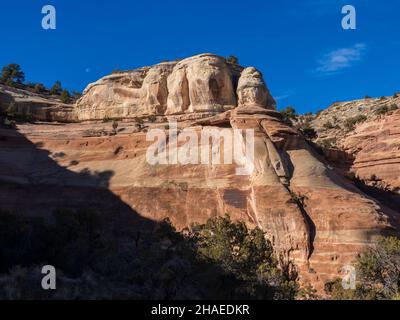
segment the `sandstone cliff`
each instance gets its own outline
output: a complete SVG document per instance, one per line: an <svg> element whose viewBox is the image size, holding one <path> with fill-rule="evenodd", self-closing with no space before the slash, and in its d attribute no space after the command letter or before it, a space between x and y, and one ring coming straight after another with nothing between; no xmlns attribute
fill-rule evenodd
<svg viewBox="0 0 400 320"><path fill-rule="evenodd" d="M131 118L156 115L177 115L197 113L211 115L232 109L238 105L245 104L249 101L264 107L274 107L275 103L269 93L263 81L260 73L254 68L248 68L244 70L239 66L227 63L224 58L211 54L202 54L179 61L166 62L150 67L146 67L131 71L121 72L107 76L88 86L84 91L84 95L77 103L77 115L80 120L102 120L106 118Z"/></svg>
<svg viewBox="0 0 400 320"><path fill-rule="evenodd" d="M232 218L244 220L248 225L261 227L271 240L282 263L293 261L300 273L301 282L310 282L321 290L324 282L338 276L342 267L350 263L361 250L375 241L380 234L397 232L399 212L387 208L363 193L329 166L315 151L297 130L283 123L260 72L253 68L244 68L226 63L223 58L210 54L203 54L176 62L167 62L153 66L107 76L86 88L84 95L66 117L85 121L79 124L63 123L20 124L17 131L0 128L0 204L4 208L45 214L56 207L77 207L88 201L94 206L104 200L96 198L96 190L106 187L142 216L154 220L160 220L167 217L180 229L195 223L203 223L207 218L228 213ZM166 128L171 119L178 120L178 129L193 128L198 134L211 128L219 130L253 129L255 134L254 169L251 175L236 175L234 164L208 165L150 165L146 159L146 151L151 142L146 141L146 132L152 128ZM92 190L90 199L77 196L80 190ZM106 119L121 119L116 130ZM88 179L88 174L94 175L97 179ZM106 208L113 210L111 203Z"/></svg>
<svg viewBox="0 0 400 320"><path fill-rule="evenodd" d="M371 98L335 104L323 111L312 121L312 125L318 132L317 143L331 140L333 148L343 151L351 161L349 171L369 186L400 195L400 176L399 172L400 164L400 96L395 95L391 97L384 97L377 99Z"/></svg>

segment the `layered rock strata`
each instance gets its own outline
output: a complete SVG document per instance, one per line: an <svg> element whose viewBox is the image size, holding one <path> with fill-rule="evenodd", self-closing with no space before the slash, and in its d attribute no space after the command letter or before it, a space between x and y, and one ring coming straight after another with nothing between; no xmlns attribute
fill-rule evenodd
<svg viewBox="0 0 400 320"><path fill-rule="evenodd" d="M397 233L399 212L386 208L363 193L329 167L297 131L283 122L260 72L253 68L244 68L226 63L223 58L208 53L175 62L162 63L153 67L108 76L89 86L72 111L82 123L63 123L22 124L15 130L0 128L0 204L2 208L43 215L59 207L79 207L85 205L106 210L118 210L102 198L100 190L108 189L141 216L153 220L169 218L178 229L205 222L209 218L229 214L233 219L245 221L249 226L262 228L271 241L282 264L294 263L302 282L310 282L321 291L325 282L339 276L342 267L352 262L361 251L373 243L380 234ZM254 159L245 158L245 162L253 161L254 168L249 175L238 175L236 163L209 164L150 164L146 155L154 141L147 136L150 129L158 128L165 133L168 141L173 138L169 120L177 120L178 134L190 128L197 138L199 151L210 148L200 137L202 133L212 130L234 135L234 130L251 130L254 135ZM223 141L220 145L219 151L232 153L236 147ZM182 145L183 141L167 148L174 155ZM104 119L121 118L117 128ZM246 140L238 147L246 151Z"/></svg>

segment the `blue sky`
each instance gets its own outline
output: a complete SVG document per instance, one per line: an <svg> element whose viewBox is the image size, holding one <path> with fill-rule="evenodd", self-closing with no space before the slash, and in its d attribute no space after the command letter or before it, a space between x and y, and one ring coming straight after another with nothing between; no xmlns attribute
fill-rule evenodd
<svg viewBox="0 0 400 320"><path fill-rule="evenodd" d="M326 107L334 102L372 96L391 95L400 89L400 0L286 0L234 1L204 0L200 1L156 0L85 0L14 0L2 2L0 8L0 66L14 62L21 64L27 81L41 82L48 86L58 79L68 89L81 91L88 84L116 69L130 69L205 52L212 52L223 56L236 55L243 66L254 66L261 70L273 96L277 99L279 109L291 104L300 112L315 111ZM341 26L341 7L346 4L353 4L357 11L357 30L343 30ZM57 12L57 30L45 30L41 28L41 7L47 4L55 5Z"/></svg>

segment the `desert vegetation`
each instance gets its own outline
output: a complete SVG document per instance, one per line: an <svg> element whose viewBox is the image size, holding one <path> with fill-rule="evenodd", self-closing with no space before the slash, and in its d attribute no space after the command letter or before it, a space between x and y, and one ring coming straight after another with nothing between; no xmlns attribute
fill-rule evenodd
<svg viewBox="0 0 400 320"><path fill-rule="evenodd" d="M63 88L61 83L59 80L55 81L55 82L51 88L47 88L41 83L25 82L25 74L22 70L20 65L16 63L12 63L3 67L1 71L0 83L8 86L29 91L33 93L44 95L52 95L56 96L64 103L69 103L73 102L81 97L80 93L75 91L71 94L67 89Z"/></svg>
<svg viewBox="0 0 400 320"><path fill-rule="evenodd" d="M0 125L4 125L7 128L14 129L16 126L17 122L32 122L34 121L32 116L27 114L22 114L17 112L18 110L16 103L12 100L5 109L6 110L0 110Z"/></svg>
<svg viewBox="0 0 400 320"><path fill-rule="evenodd" d="M13 86L17 84L22 84L25 80L25 75L21 68L19 64L12 63L8 65L3 67L2 70L0 81L5 84L9 86Z"/></svg>
<svg viewBox="0 0 400 320"><path fill-rule="evenodd" d="M226 60L227 63L237 65L239 64L239 60L236 56L232 55L231 55L227 57Z"/></svg>
<svg viewBox="0 0 400 320"><path fill-rule="evenodd" d="M311 112L309 112L303 115L298 115L295 108L291 106L287 106L287 107L281 110L280 113L283 121L287 124L296 128L303 134L306 139L312 140L318 137L316 130L312 126L311 120L315 117Z"/></svg>
<svg viewBox="0 0 400 320"><path fill-rule="evenodd" d="M383 105L378 107L374 112L375 115L384 115L392 111L394 111L398 109L398 106L396 104L392 104L390 105Z"/></svg>
<svg viewBox="0 0 400 320"><path fill-rule="evenodd" d="M356 261L356 288L344 290L340 279L326 283L326 292L331 295L332 299L357 300L400 300L400 239L395 237L388 237L386 238L381 238L376 246L369 248L358 257Z"/></svg>
<svg viewBox="0 0 400 320"><path fill-rule="evenodd" d="M295 275L281 271L274 257L271 244L266 240L262 231L258 229L249 230L242 222L232 222L228 216L212 219L202 225L198 225L178 233L168 220L158 223L148 232L136 228L132 225L124 223L124 228L112 223L102 215L90 209L73 211L65 209L61 209L54 212L51 223L40 218L25 217L14 213L0 211L0 299L85 299L89 298L154 299L204 298L213 299L294 299L299 294L305 294L299 288L295 280ZM40 270L42 265L53 264L57 270L57 290L52 293L41 289L40 283L42 276Z"/></svg>
<svg viewBox="0 0 400 320"><path fill-rule="evenodd" d="M139 230L132 225L127 225L122 229L115 230L104 216L93 210L74 210L61 209L54 211L51 223L41 218L28 217L4 211L0 211L0 299L113 299L175 299L184 298L233 299L320 299L311 285L301 288L296 281L296 275L278 267L271 244L260 229L248 229L244 223L231 221L229 216L214 218L201 225L195 225L180 232L176 231L167 219L159 223L149 232ZM368 248L356 261L357 286L355 290L344 290L340 279L326 283L325 291L333 299L399 299L400 267L400 239L392 237L381 239L375 247ZM42 290L40 284L42 276L40 267L47 264L55 265L57 272L57 291L51 292Z"/></svg>
<svg viewBox="0 0 400 320"><path fill-rule="evenodd" d="M298 115L294 107L290 106L287 106L287 107L283 109L280 111L282 118L283 122L284 122L289 125L292 126L294 121L296 121L298 117Z"/></svg>
<svg viewBox="0 0 400 320"><path fill-rule="evenodd" d="M367 116L363 115L357 115L359 116L352 117L345 120L344 125L345 130L349 131L354 130L354 129L356 125L364 122L368 119Z"/></svg>

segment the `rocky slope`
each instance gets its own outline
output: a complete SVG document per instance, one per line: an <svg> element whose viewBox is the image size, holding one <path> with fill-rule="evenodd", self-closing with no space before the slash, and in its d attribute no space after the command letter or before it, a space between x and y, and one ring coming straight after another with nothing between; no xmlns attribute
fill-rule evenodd
<svg viewBox="0 0 400 320"><path fill-rule="evenodd" d="M327 140L332 148L342 151L351 160L349 170L357 178L361 180L368 186L395 193L400 195L400 177L399 173L400 157L400 96L396 95L392 97L383 97L379 99L366 99L335 104L320 113L311 123L318 133L317 143L324 145Z"/></svg>
<svg viewBox="0 0 400 320"><path fill-rule="evenodd" d="M229 214L232 218L243 220L251 226L258 226L265 231L282 263L294 262L300 274L300 279L322 289L325 281L337 277L345 264L351 263L356 255L383 233L397 233L399 213L384 206L360 191L348 180L337 174L297 131L283 122L260 72L253 68L244 68L226 63L223 58L210 54L203 54L176 62L163 63L133 71L110 75L87 87L83 96L62 121L78 120L82 123L48 123L20 124L16 131L0 127L0 204L2 208L44 215L58 207L78 207L86 205L104 210L119 210L99 190L110 190L126 205L143 217L153 220L160 220L167 217L180 229L214 216ZM168 129L168 120L177 120L180 133L189 127L198 134L210 130L254 129L254 169L250 175L236 175L236 164L188 164L150 165L145 156L151 141L147 141L146 134L152 128ZM121 119L116 129L107 119ZM169 151L175 151L180 145L172 145ZM166 133L171 139L172 131L166 129ZM200 149L208 147L200 143Z"/></svg>
<svg viewBox="0 0 400 320"><path fill-rule="evenodd" d="M60 100L53 96L37 94L26 90L10 87L0 84L0 114L7 111L11 103L15 109L15 113L21 116L29 116L40 121L48 121L71 122L78 120L75 114L74 106L70 104L63 104Z"/></svg>

